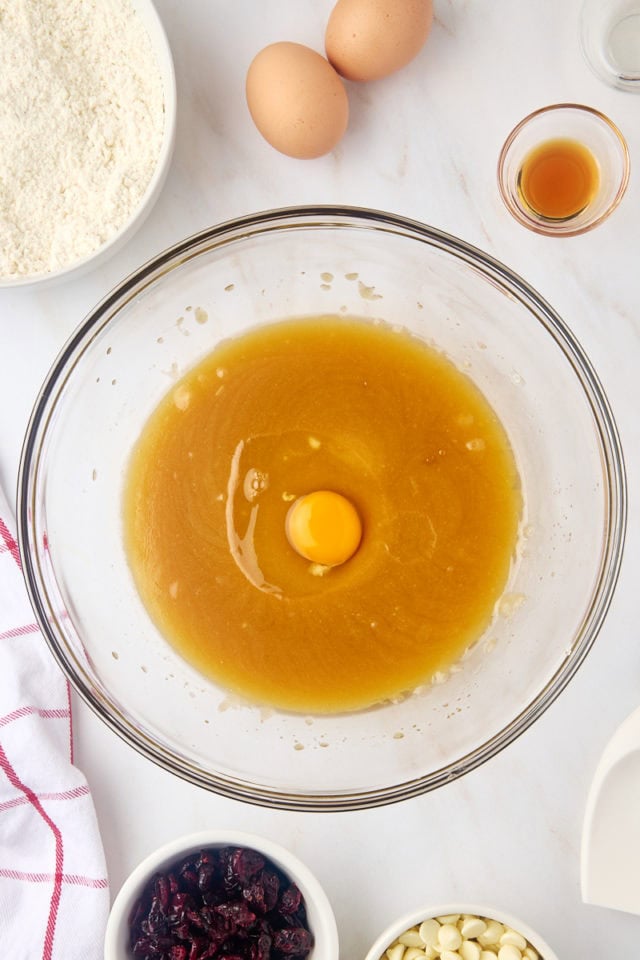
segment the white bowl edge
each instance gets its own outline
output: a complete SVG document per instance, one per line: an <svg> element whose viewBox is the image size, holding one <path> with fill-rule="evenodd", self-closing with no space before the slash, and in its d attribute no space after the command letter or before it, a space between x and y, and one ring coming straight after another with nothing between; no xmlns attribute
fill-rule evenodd
<svg viewBox="0 0 640 960"><path fill-rule="evenodd" d="M454 903L444 903L415 909L396 920L379 935L365 956L364 960L380 960L391 943L405 931L431 918L459 914L464 914L496 920L521 934L538 952L541 960L559 960L558 956L540 935L519 918L501 909L484 904Z"/></svg>
<svg viewBox="0 0 640 960"><path fill-rule="evenodd" d="M200 831L176 838L153 851L136 866L124 882L113 902L107 924L104 946L104 960L126 960L127 954L122 952L123 935L128 933L128 917L135 901L145 883L157 870L161 870L177 859L203 848L210 847L235 846L251 848L261 853L287 874L298 886L304 898L309 922L316 941L308 960L339 960L338 933L334 913L326 893L310 869L285 847L262 836L238 830L221 829Z"/></svg>

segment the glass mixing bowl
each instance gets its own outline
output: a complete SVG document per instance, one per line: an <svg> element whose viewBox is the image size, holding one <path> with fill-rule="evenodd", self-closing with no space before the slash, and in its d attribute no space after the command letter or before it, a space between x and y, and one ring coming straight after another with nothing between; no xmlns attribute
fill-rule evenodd
<svg viewBox="0 0 640 960"><path fill-rule="evenodd" d="M88 316L62 350L37 399L25 442L19 481L19 530L25 577L39 623L56 658L80 695L112 729L146 756L193 783L234 798L273 807L314 810L343 810L382 805L433 789L480 765L516 738L548 707L578 669L602 625L618 574L624 540L626 501L622 452L608 403L591 365L567 325L529 285L497 261L457 239L426 226L383 212L323 206L270 211L214 227L173 247L131 275ZM406 327L440 349L477 384L497 412L510 437L523 484L524 517L512 575L489 628L455 668L398 700L350 714L305 716L241 702L191 668L158 633L136 592L123 548L121 504L125 467L146 419L178 376L198 362L222 340L250 327L287 317L326 314L381 318Z"/></svg>

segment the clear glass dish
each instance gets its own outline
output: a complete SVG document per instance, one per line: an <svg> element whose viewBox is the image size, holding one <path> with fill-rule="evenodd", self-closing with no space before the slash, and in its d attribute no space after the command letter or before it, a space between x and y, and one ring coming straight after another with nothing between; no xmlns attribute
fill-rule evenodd
<svg viewBox="0 0 640 960"><path fill-rule="evenodd" d="M622 557L626 510L625 473L615 423L596 374L568 326L528 284L503 265L464 242L418 223L378 211L320 206L269 211L217 226L174 246L127 278L81 323L52 368L36 402L25 443L19 480L19 532L26 582L37 617L53 653L80 695L113 730L147 757L193 783L234 798L272 807L314 810L346 810L380 805L423 793L456 778L489 759L523 732L563 690L591 648L609 606ZM525 512L514 572L489 628L456 669L403 698L358 713L311 717L265 709L236 700L184 663L153 626L134 588L123 547L120 512L123 478L130 451L151 411L178 376L211 351L218 341L259 323L321 313L379 318L405 326L439 348L475 381L498 413L510 437L523 484Z"/></svg>
<svg viewBox="0 0 640 960"><path fill-rule="evenodd" d="M561 103L540 108L522 119L511 132L503 145L498 162L498 185L505 206L517 221L532 231L549 236L570 237L587 232L606 220L619 204L627 188L630 168L628 146L620 130L608 117L591 107L572 103ZM521 188L521 176L524 162L533 150L546 142L555 140L568 140L577 142L589 151L595 162L599 179L595 193L584 208L573 215L560 219L549 218L536 211L527 203Z"/></svg>
<svg viewBox="0 0 640 960"><path fill-rule="evenodd" d="M584 0L580 17L580 37L583 54L591 69L598 78L613 87L629 92L640 93L640 0Z"/></svg>

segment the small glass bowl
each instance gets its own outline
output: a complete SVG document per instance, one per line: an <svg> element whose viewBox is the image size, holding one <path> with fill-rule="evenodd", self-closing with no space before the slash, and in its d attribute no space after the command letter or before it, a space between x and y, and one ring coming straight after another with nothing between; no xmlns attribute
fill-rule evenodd
<svg viewBox="0 0 640 960"><path fill-rule="evenodd" d="M589 66L599 79L616 88L630 92L640 93L640 0L585 0L581 11L580 28L580 38L583 53Z"/></svg>
<svg viewBox="0 0 640 960"><path fill-rule="evenodd" d="M570 103L562 103L541 108L521 120L508 136L501 150L498 163L498 182L501 195L506 207L518 222L535 232L549 236L573 236L586 232L604 221L618 205L626 189L629 177L629 153L625 139L615 124L601 112L587 106ZM561 138L578 142L592 153L599 168L600 182L594 197L585 207L573 216L557 219L543 216L528 205L522 194L519 183L523 162L532 150L547 141Z"/></svg>

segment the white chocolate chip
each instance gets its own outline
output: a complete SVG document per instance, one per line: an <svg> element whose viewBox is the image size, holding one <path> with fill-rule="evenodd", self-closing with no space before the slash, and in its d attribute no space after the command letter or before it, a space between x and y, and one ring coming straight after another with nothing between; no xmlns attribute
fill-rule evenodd
<svg viewBox="0 0 640 960"><path fill-rule="evenodd" d="M527 946L527 940L519 933L509 928L507 928L500 939L500 945L512 945L516 947L521 951Z"/></svg>
<svg viewBox="0 0 640 960"><path fill-rule="evenodd" d="M436 919L427 919L419 926L419 934L422 941L427 945L432 947L438 943L438 936L440 925Z"/></svg>
<svg viewBox="0 0 640 960"><path fill-rule="evenodd" d="M386 950L386 955L389 960L403 960L405 949L404 945L400 943L395 944Z"/></svg>
<svg viewBox="0 0 640 960"><path fill-rule="evenodd" d="M517 947L511 944L500 946L498 953L498 960L522 960L522 953Z"/></svg>
<svg viewBox="0 0 640 960"><path fill-rule="evenodd" d="M408 947L423 947L423 941L419 933L417 928L412 928L401 935L398 939L399 942Z"/></svg>
<svg viewBox="0 0 640 960"><path fill-rule="evenodd" d="M540 960L539 954L521 933L494 919L469 915L451 914L428 919L402 933L388 948L380 960Z"/></svg>
<svg viewBox="0 0 640 960"><path fill-rule="evenodd" d="M453 922L448 922L441 925L438 935L438 940L443 950L456 951L462 942L462 937L458 929Z"/></svg>
<svg viewBox="0 0 640 960"><path fill-rule="evenodd" d="M474 940L466 940L460 945L459 952L462 960L480 960L481 952L480 946Z"/></svg>
<svg viewBox="0 0 640 960"><path fill-rule="evenodd" d="M470 916L463 919L460 926L460 930L463 937L467 940L477 938L486 931L487 925L485 921L478 917Z"/></svg>
<svg viewBox="0 0 640 960"><path fill-rule="evenodd" d="M500 938L504 932L504 928L502 924L494 920L489 920L485 932L477 937L478 942L484 947L500 943Z"/></svg>

